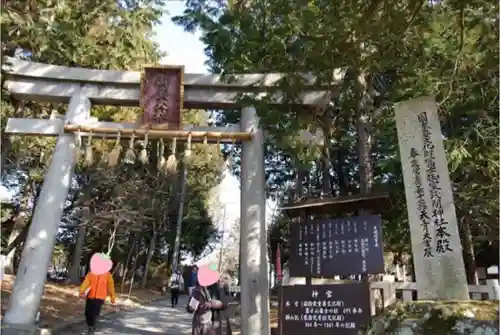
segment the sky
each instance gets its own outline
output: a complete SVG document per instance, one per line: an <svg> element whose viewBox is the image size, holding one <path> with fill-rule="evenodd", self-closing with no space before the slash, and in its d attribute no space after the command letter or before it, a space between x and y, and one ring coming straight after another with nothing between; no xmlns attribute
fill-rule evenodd
<svg viewBox="0 0 500 335"><path fill-rule="evenodd" d="M185 65L185 72L192 73L208 73L204 63L206 59L204 52L204 44L199 40L200 36L199 32L195 34L184 32L183 28L174 24L171 20L171 17L181 15L185 9L184 1L168 1L166 7L169 13L161 19L162 24L155 29L155 41L159 43L161 50L167 53L167 57L162 62L163 64L176 65Z"/></svg>

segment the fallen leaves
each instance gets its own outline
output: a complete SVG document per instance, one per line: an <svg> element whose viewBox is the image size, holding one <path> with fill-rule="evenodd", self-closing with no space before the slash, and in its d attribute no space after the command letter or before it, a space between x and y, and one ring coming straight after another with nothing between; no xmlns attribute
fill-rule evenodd
<svg viewBox="0 0 500 335"><path fill-rule="evenodd" d="M67 321L73 318L83 316L85 300L78 297L78 286L72 285L50 283L46 283L45 289L40 308L40 326L51 328L63 321ZM126 294L120 295L119 293L116 305L111 305L108 301L103 307L103 313L111 312L125 308L136 307L147 303L151 300L161 296L161 291L145 289L132 290L132 293L129 300ZM16 276L6 275L2 281L1 292L2 303L1 306L1 312L2 318L8 307L8 302Z"/></svg>

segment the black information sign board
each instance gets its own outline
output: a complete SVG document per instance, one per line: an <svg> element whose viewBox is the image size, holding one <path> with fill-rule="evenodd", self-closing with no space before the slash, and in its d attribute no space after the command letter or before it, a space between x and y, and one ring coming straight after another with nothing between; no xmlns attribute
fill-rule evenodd
<svg viewBox="0 0 500 335"><path fill-rule="evenodd" d="M300 334L329 335L340 334L344 335L357 334L358 330L367 326L370 320L370 300L369 283L351 283L347 284L282 286L281 291L280 322L281 334L291 335Z"/></svg>
<svg viewBox="0 0 500 335"><path fill-rule="evenodd" d="M359 216L346 219L336 219L308 222L291 225L291 249L289 263L290 277L323 277L344 276L360 274L376 274L384 272L384 260L383 256L381 220L380 216Z"/></svg>

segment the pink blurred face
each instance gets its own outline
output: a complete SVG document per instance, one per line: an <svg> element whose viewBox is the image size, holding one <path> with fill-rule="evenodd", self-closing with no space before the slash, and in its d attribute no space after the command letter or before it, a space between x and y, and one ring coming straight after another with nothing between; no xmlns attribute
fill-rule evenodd
<svg viewBox="0 0 500 335"><path fill-rule="evenodd" d="M218 272L211 269L208 265L203 265L205 266L201 266L198 270L198 281L200 285L206 287L218 282L219 278L220 277Z"/></svg>
<svg viewBox="0 0 500 335"><path fill-rule="evenodd" d="M103 274L110 271L112 267L113 264L110 258L109 258L105 255L101 253L96 253L91 257L90 264L90 271L93 273L98 275Z"/></svg>

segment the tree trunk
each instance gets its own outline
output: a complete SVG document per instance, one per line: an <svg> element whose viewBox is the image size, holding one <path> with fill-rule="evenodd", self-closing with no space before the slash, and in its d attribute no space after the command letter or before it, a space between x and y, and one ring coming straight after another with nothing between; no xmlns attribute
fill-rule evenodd
<svg viewBox="0 0 500 335"><path fill-rule="evenodd" d="M335 162L332 166L335 172L336 178L337 176L338 190L338 195L340 196L347 195L347 188L345 184L344 186L344 178L342 168L343 164L342 159L341 149L339 146L334 153L336 158Z"/></svg>
<svg viewBox="0 0 500 335"><path fill-rule="evenodd" d="M373 167L371 162L372 138L370 131L371 126L370 121L370 113L372 108L371 99L368 93L368 85L365 80L364 75L360 74L358 77L357 88L358 86L358 96L360 100L358 105L356 119L356 125L358 133L358 155L359 167L360 193L365 196L371 192L373 183Z"/></svg>
<svg viewBox="0 0 500 335"><path fill-rule="evenodd" d="M114 278L118 278L117 277L116 273L119 271L122 266L122 263L119 261L115 266L111 273Z"/></svg>
<svg viewBox="0 0 500 335"><path fill-rule="evenodd" d="M312 184L313 184L312 180L312 176L311 171L308 171L306 174L305 178L306 180L306 195L307 197L311 197L313 194L313 189Z"/></svg>
<svg viewBox="0 0 500 335"><path fill-rule="evenodd" d="M29 221L22 229L20 233L13 242L9 244L6 248L2 250L2 255L6 255L16 248L22 244L26 237L30 227L31 221Z"/></svg>
<svg viewBox="0 0 500 335"><path fill-rule="evenodd" d="M188 177L188 163L184 162L182 167L181 188L179 196L179 205L177 214L176 229L173 254L172 261L172 273L177 270L179 262L180 256L180 248L182 233L182 225L184 217L184 210L185 206L187 189Z"/></svg>
<svg viewBox="0 0 500 335"><path fill-rule="evenodd" d="M0 175L3 176L6 170L6 164L10 154L13 154L9 151L11 151L12 144L10 140L10 135L2 131L1 136L1 142L2 154L0 158ZM17 100L12 99L11 102L14 108L14 114L10 117L24 118L26 108L22 108L25 106L25 102ZM3 86L3 80L6 78L3 75L2 80L2 88ZM2 61L3 64L3 58Z"/></svg>
<svg viewBox="0 0 500 335"><path fill-rule="evenodd" d="M133 260L133 265L131 271L131 277L129 289L128 294L128 299L127 297L128 301L130 298L134 283L136 275L137 266L138 262L138 254L136 254Z"/></svg>
<svg viewBox="0 0 500 335"><path fill-rule="evenodd" d="M371 192L373 183L373 168L371 162L372 136L369 132L370 124L369 114L371 110L371 106L369 103L369 96L367 90L368 85L363 74L359 74L356 84L357 90L357 95L359 100L356 113L356 126L358 134L358 141L357 145L359 170L359 179L360 195L367 195ZM371 211L361 208L358 211L358 215L370 215ZM367 274L361 274L361 280L367 282L369 279ZM375 299L380 299L380 292L376 291Z"/></svg>
<svg viewBox="0 0 500 335"><path fill-rule="evenodd" d="M145 266L141 280L141 288L146 288L147 284L148 276L148 272L151 261L155 250L156 244L157 233L156 232L156 225L153 221L153 232L152 236L150 240L147 257L146 259Z"/></svg>
<svg viewBox="0 0 500 335"><path fill-rule="evenodd" d="M321 158L316 161L315 162L316 166L315 173L315 179L313 188L314 188L313 196L315 197L318 196L318 192L316 191L321 189L322 181L322 163Z"/></svg>
<svg viewBox="0 0 500 335"><path fill-rule="evenodd" d="M23 234L24 227L27 226L26 223L27 214L26 211L22 210L15 219L13 228L8 241L8 245L7 249L9 249L6 256L5 261L5 273L10 274L15 274L14 262L14 258L18 245L23 242L27 234Z"/></svg>
<svg viewBox="0 0 500 335"><path fill-rule="evenodd" d="M148 274L149 268L155 249L156 245L157 231L157 223L159 220L159 225L161 228L162 224L163 213L159 215L154 215L152 222L152 233L150 237L147 254L144 260L142 265L143 269L141 278L141 282L140 284L141 288L145 288L147 286L148 278ZM151 208L155 208L155 201L154 196L152 202ZM160 187L164 185L159 183L158 183ZM164 209L162 212L165 212ZM160 218L160 220L157 219Z"/></svg>
<svg viewBox="0 0 500 335"><path fill-rule="evenodd" d="M1 142L2 154L0 158L0 175L4 175L6 168L6 164L8 157L7 157L9 152L11 148L11 143L9 137L9 135L4 132L2 132L1 137Z"/></svg>
<svg viewBox="0 0 500 335"><path fill-rule="evenodd" d="M331 157L335 156L336 163L334 166L335 173L337 176L338 188L339 192L339 196L344 196L349 194L349 177L348 173L344 173L344 168L343 170L344 165L345 155L344 157L345 150L341 143L342 137L342 133L341 129L343 129L344 124L340 125L339 123L336 130L334 135L337 145L337 147L333 150L331 150Z"/></svg>
<svg viewBox="0 0 500 335"><path fill-rule="evenodd" d="M465 215L459 222L460 233L461 240L463 247L463 255L465 264L467 279L469 285L479 285L479 280L478 275L476 269L476 263L474 243L473 242L471 229L472 219L469 215Z"/></svg>
<svg viewBox="0 0 500 335"><path fill-rule="evenodd" d="M123 291L130 263L135 247L136 235L134 232L130 232L129 239L129 245L130 247L125 264L124 265L122 278L121 283L121 293L123 293Z"/></svg>
<svg viewBox="0 0 500 335"><path fill-rule="evenodd" d="M330 171L331 166L330 151L330 128L326 127L323 128L324 138L324 144L322 148L322 153L321 157L322 163L322 173L323 177L322 184L322 195L327 197L332 195L332 192L330 178L331 180ZM327 119L322 122L332 122Z"/></svg>
<svg viewBox="0 0 500 335"><path fill-rule="evenodd" d="M415 282L416 278L415 269L415 265L414 265L415 263L413 258L413 254L410 258L410 261L408 262L411 267L411 281L414 282Z"/></svg>
<svg viewBox="0 0 500 335"><path fill-rule="evenodd" d="M85 226L80 226L78 230L76 242L70 269L69 274L69 282L73 284L78 284L80 281L80 273L81 259L83 252L84 241L85 241L86 230Z"/></svg>
<svg viewBox="0 0 500 335"><path fill-rule="evenodd" d="M373 174L371 160L371 150L372 138L368 131L368 123L366 120L364 113L357 119L358 137L359 172L360 176L360 192L362 195L366 195L370 193L372 189L373 181Z"/></svg>
<svg viewBox="0 0 500 335"><path fill-rule="evenodd" d="M24 212L27 213L28 211L28 204L30 199L33 199L34 205L31 211L33 213L37 204L39 194L40 194L42 183L37 183L35 188L35 182L31 182L28 179L24 193L20 208L19 215ZM32 221L32 215L30 218L16 237L12 239L12 240L8 245L3 251L2 249L2 254L7 255L11 253L15 255L17 247L20 247L25 240L29 231L30 226ZM12 263L15 264L11 267L15 270L16 264ZM11 235L15 233L14 226ZM15 256L11 259L14 260Z"/></svg>
<svg viewBox="0 0 500 335"><path fill-rule="evenodd" d="M69 282L73 284L78 284L80 281L80 271L81 261L86 232L86 225L88 221L90 214L88 206L87 207L82 208L82 214L78 230L76 242L70 269L69 274Z"/></svg>
<svg viewBox="0 0 500 335"><path fill-rule="evenodd" d="M183 178L182 174L179 173L171 177L171 185L169 193L170 194L166 214L164 220L166 223L165 231L170 232L174 225L174 221L177 217L178 213L178 209L180 208L181 197L179 196L182 191ZM168 240L168 245L169 247L167 255L167 266L170 268L173 262L173 256L175 240L174 236L174 241Z"/></svg>
<svg viewBox="0 0 500 335"><path fill-rule="evenodd" d="M14 274L15 270L14 263L14 259L16 252L17 248L21 242L25 240L27 233L28 229L23 228L27 226L26 222L28 217L28 209L30 200L34 198L35 202L37 199L36 188L34 187L35 183L29 176L24 187L23 194L19 208L19 211L14 221L14 225L11 233L8 240L8 247L9 251L5 251L6 255L6 262L5 269L6 273L10 274ZM24 230L26 233L22 234Z"/></svg>
<svg viewBox="0 0 500 335"><path fill-rule="evenodd" d="M295 199L298 200L304 197L305 194L304 189L303 183L304 179L307 174L307 171L303 169L305 168L300 167L298 168L297 169L296 182L296 186Z"/></svg>

